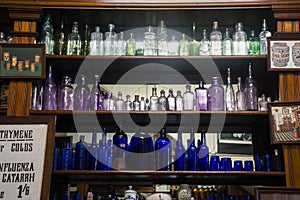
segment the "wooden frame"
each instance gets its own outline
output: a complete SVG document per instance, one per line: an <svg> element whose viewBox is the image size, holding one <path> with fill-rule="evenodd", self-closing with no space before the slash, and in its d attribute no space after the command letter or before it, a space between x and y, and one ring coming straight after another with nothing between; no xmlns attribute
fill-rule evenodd
<svg viewBox="0 0 300 200"><path fill-rule="evenodd" d="M268 110L270 124L270 128L271 134L270 132L271 143L274 144L300 143L300 102L290 102L288 103L269 103L268 106L269 106Z"/></svg>
<svg viewBox="0 0 300 200"><path fill-rule="evenodd" d="M34 78L36 79L45 78L45 44L16 44L4 43L0 45L0 58L1 62L0 73L0 78L21 79L30 79Z"/></svg>
<svg viewBox="0 0 300 200"><path fill-rule="evenodd" d="M55 116L32 116L20 117L0 116L0 130L1 134L0 137L1 143L0 154L2 153L0 163L11 163L16 162L24 164L24 162L33 163L32 165L33 171L18 171L14 174L27 173L31 173L34 177L33 181L23 182L19 182L15 181L11 182L1 182L1 193L5 199L29 199L49 199L50 193L50 188L52 172L52 166L55 131ZM24 132L23 137L19 137L5 136L5 131L22 131ZM1 172L0 174L2 181L9 179L4 179L10 172ZM23 150L21 152L21 148L17 151L13 149L14 144L18 144L18 146L23 146ZM32 131L31 133L32 137L25 136L25 131ZM26 152L26 146L30 146L31 143L31 152L29 147ZM37 154L45 156L42 157L36 156ZM13 198L9 196L13 194ZM44 132L39 130L46 130Z"/></svg>
<svg viewBox="0 0 300 200"><path fill-rule="evenodd" d="M297 38L295 36L287 37L280 36L282 37L271 37L267 38L268 46L268 71L300 71L300 39L295 39Z"/></svg>
<svg viewBox="0 0 300 200"><path fill-rule="evenodd" d="M275 187L257 187L255 188L256 200L293 200L300 199L300 188L293 188Z"/></svg>

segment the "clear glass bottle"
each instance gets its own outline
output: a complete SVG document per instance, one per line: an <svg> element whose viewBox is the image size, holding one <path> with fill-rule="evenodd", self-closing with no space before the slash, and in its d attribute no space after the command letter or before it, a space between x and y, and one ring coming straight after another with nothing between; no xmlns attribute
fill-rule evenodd
<svg viewBox="0 0 300 200"><path fill-rule="evenodd" d="M139 95L135 95L135 98L133 102L133 110L135 111L139 111L140 109L140 105L141 107L139 99Z"/></svg>
<svg viewBox="0 0 300 200"><path fill-rule="evenodd" d="M249 42L249 55L259 55L260 53L260 43L258 37L255 36L255 32L253 29L250 33Z"/></svg>
<svg viewBox="0 0 300 200"><path fill-rule="evenodd" d="M102 105L104 97L100 88L99 83L99 75L94 75L95 79L94 82L90 95L90 110L102 110Z"/></svg>
<svg viewBox="0 0 300 200"><path fill-rule="evenodd" d="M191 90L191 85L187 84L189 85L186 85L186 92L184 92L183 97L183 110L194 110L194 94Z"/></svg>
<svg viewBox="0 0 300 200"><path fill-rule="evenodd" d="M118 92L118 96L115 102L116 106L115 105L115 110L121 111L119 110L125 110L125 103L122 97L122 92Z"/></svg>
<svg viewBox="0 0 300 200"><path fill-rule="evenodd" d="M54 54L54 35L52 19L52 15L49 13L47 13L44 20L41 32L41 43L45 44L45 53L48 54Z"/></svg>
<svg viewBox="0 0 300 200"><path fill-rule="evenodd" d="M89 55L90 49L90 37L91 35L90 30L88 25L86 23L85 28L84 37L82 38L83 40L82 39L81 55Z"/></svg>
<svg viewBox="0 0 300 200"><path fill-rule="evenodd" d="M60 102L61 110L73 110L74 102L74 92L71 81L72 81L70 77L68 76L63 76L62 79L62 86L60 92Z"/></svg>
<svg viewBox="0 0 300 200"><path fill-rule="evenodd" d="M126 168L126 161L125 163L126 156L126 152L128 149L128 138L126 133L122 130L122 126L119 126L116 132L113 136L113 159L114 157L113 163L114 161L113 166L117 167L121 170Z"/></svg>
<svg viewBox="0 0 300 200"><path fill-rule="evenodd" d="M154 31L153 33L153 28L150 26L149 25L145 33L144 34L144 39L143 43L144 49L144 56L155 56L157 55L156 46L157 48L156 39L156 35Z"/></svg>
<svg viewBox="0 0 300 200"><path fill-rule="evenodd" d="M166 171L171 171L172 157L172 144L170 140L167 137L165 128L163 128L160 132L160 136L155 142L155 158L156 169Z"/></svg>
<svg viewBox="0 0 300 200"><path fill-rule="evenodd" d="M113 98L112 93L107 93L103 101L103 110L115 110L115 102Z"/></svg>
<svg viewBox="0 0 300 200"><path fill-rule="evenodd" d="M132 33L130 33L130 37L127 41L126 55L133 56L135 55L136 51L136 42L134 38L134 34Z"/></svg>
<svg viewBox="0 0 300 200"><path fill-rule="evenodd" d="M140 104L140 110L143 111L147 110L146 106L146 102L144 97L141 97Z"/></svg>
<svg viewBox="0 0 300 200"><path fill-rule="evenodd" d="M167 99L165 95L165 91L163 90L161 90L160 93L160 97L158 98L159 108L157 109L162 110L168 110L168 104Z"/></svg>
<svg viewBox="0 0 300 200"><path fill-rule="evenodd" d="M204 130L202 130L201 133L201 145L198 152L198 156L199 160L200 170L205 171L209 170L209 148L206 143L206 134Z"/></svg>
<svg viewBox="0 0 300 200"><path fill-rule="evenodd" d="M65 55L66 53L66 42L67 36L65 30L64 23L64 19L65 18L61 17L60 27L57 31L55 35L55 49L54 53L58 55Z"/></svg>
<svg viewBox="0 0 300 200"><path fill-rule="evenodd" d="M72 27L71 33L68 34L67 41L67 55L80 55L81 53L81 37L79 33L78 26L78 22L76 21L74 21Z"/></svg>
<svg viewBox="0 0 300 200"><path fill-rule="evenodd" d="M176 102L175 97L173 93L173 90L171 89L169 89L169 94L167 98L168 110L173 111L177 110L176 109Z"/></svg>
<svg viewBox="0 0 300 200"><path fill-rule="evenodd" d="M164 20L161 20L159 23L157 30L157 55L160 56L167 56L168 54L168 38L166 25Z"/></svg>
<svg viewBox="0 0 300 200"><path fill-rule="evenodd" d="M271 32L268 29L267 23L265 18L264 20L263 18L262 23L262 28L260 33L259 34L260 51L261 56L262 55L266 55L268 50L267 42L267 38L272 36Z"/></svg>
<svg viewBox="0 0 300 200"><path fill-rule="evenodd" d="M102 137L100 141L99 139L99 148L97 156L98 156L97 169L98 170L106 170L107 168L108 153L107 146L107 132L106 128L103 128L102 133Z"/></svg>
<svg viewBox="0 0 300 200"><path fill-rule="evenodd" d="M182 111L183 109L183 98L181 94L181 91L178 90L177 93L175 100L176 111Z"/></svg>
<svg viewBox="0 0 300 200"><path fill-rule="evenodd" d="M249 63L249 67L248 68L249 74L245 81L245 90L244 90L246 98L246 110L257 110L258 108L258 102L257 89L257 85L255 80L253 79L252 74L252 65L253 64Z"/></svg>
<svg viewBox="0 0 300 200"><path fill-rule="evenodd" d="M182 137L182 133L180 132L178 132L178 138L176 142L177 146L176 144L174 159L174 170L177 171L183 171L184 169L185 152L185 148L183 146Z"/></svg>
<svg viewBox="0 0 300 200"><path fill-rule="evenodd" d="M199 56L200 55L210 55L210 42L207 38L207 33L205 28L203 31L203 36L200 42Z"/></svg>
<svg viewBox="0 0 300 200"><path fill-rule="evenodd" d="M208 96L208 89L204 87L204 85L203 81L200 81L199 83L199 87L195 89L196 99L196 110L205 110L203 111L207 110Z"/></svg>
<svg viewBox="0 0 300 200"><path fill-rule="evenodd" d="M5 34L2 32L0 32L0 43L6 43L7 41L5 39Z"/></svg>
<svg viewBox="0 0 300 200"><path fill-rule="evenodd" d="M192 171L196 171L197 169L197 149L195 145L195 134L193 129L192 128L190 135L190 147L189 145L188 150L189 170Z"/></svg>
<svg viewBox="0 0 300 200"><path fill-rule="evenodd" d="M91 33L90 48L90 55L103 55L103 35L100 31L100 26L95 26L95 31Z"/></svg>
<svg viewBox="0 0 300 200"><path fill-rule="evenodd" d="M192 56L198 56L199 54L200 43L201 42L197 41L196 36L196 25L194 21L193 24L192 29L193 35L193 39L194 40L190 41L189 46L189 55Z"/></svg>
<svg viewBox="0 0 300 200"><path fill-rule="evenodd" d="M230 68L228 68L227 71L227 83L225 91L225 98L226 110L230 111L234 111L235 109L235 93L232 85L231 76Z"/></svg>
<svg viewBox="0 0 300 200"><path fill-rule="evenodd" d="M216 76L215 76L213 77L212 78L212 85L209 87L208 92L208 100L209 98L208 105L208 110L224 110L224 89L222 85L221 84L221 78Z"/></svg>
<svg viewBox="0 0 300 200"><path fill-rule="evenodd" d="M233 49L234 55L247 55L248 53L247 35L246 33L243 29L243 25L240 21L239 23L237 23L235 27L235 31L233 35Z"/></svg>
<svg viewBox="0 0 300 200"><path fill-rule="evenodd" d="M114 24L108 24L108 30L109 31L105 32L104 49L104 55L113 55L115 54L115 50L116 46L115 47L116 37L116 33L114 32L115 26Z"/></svg>
<svg viewBox="0 0 300 200"><path fill-rule="evenodd" d="M237 85L236 100L236 104L237 110L246 110L246 102L244 90L242 84L242 82L241 77L237 77Z"/></svg>
<svg viewBox="0 0 300 200"><path fill-rule="evenodd" d="M159 109L158 106L159 108L158 104L159 105L157 93L157 89L158 88L154 87L152 89L152 94L150 98L150 106L149 110L154 111L155 111Z"/></svg>
<svg viewBox="0 0 300 200"><path fill-rule="evenodd" d="M188 56L189 54L189 42L186 38L185 34L182 34L182 38L179 42L179 55L182 56Z"/></svg>
<svg viewBox="0 0 300 200"><path fill-rule="evenodd" d="M74 109L77 110L89 110L90 92L90 90L87 84L86 76L85 75L81 75L80 83L77 86L74 91Z"/></svg>
<svg viewBox="0 0 300 200"><path fill-rule="evenodd" d="M48 67L48 71L46 79L44 83L43 91L44 89L43 96L43 100L42 109L45 110L56 110L57 108L57 97L56 99L57 93L57 89L56 84L54 80L53 74L52 65L49 65Z"/></svg>
<svg viewBox="0 0 300 200"><path fill-rule="evenodd" d="M211 42L210 49L210 55L222 55L222 34L220 30L219 31L218 21L214 21L213 24L212 30L210 34L210 44Z"/></svg>
<svg viewBox="0 0 300 200"><path fill-rule="evenodd" d="M259 102L259 107L260 109L258 110L263 111L268 111L267 103L268 105L268 103L266 99L266 95L264 94L262 94L261 99Z"/></svg>
<svg viewBox="0 0 300 200"><path fill-rule="evenodd" d="M129 111L132 110L133 110L133 105L131 100L129 99L131 98L130 95L126 95L126 99L124 105L125 103L125 110Z"/></svg>
<svg viewBox="0 0 300 200"><path fill-rule="evenodd" d="M84 135L80 135L80 140L76 143L75 150L75 169L78 170L86 170L87 168L86 164L87 160L86 158L87 152L85 141L84 142L85 137Z"/></svg>
<svg viewBox="0 0 300 200"><path fill-rule="evenodd" d="M232 55L233 47L233 45L232 47L233 43L232 39L229 34L229 30L227 27L225 30L223 42L222 47L223 51L222 52L223 55Z"/></svg>
<svg viewBox="0 0 300 200"><path fill-rule="evenodd" d="M32 82L31 105L31 110L42 110L43 98L43 85L41 80L33 80ZM0 97L2 101L2 96L0 96Z"/></svg>
<svg viewBox="0 0 300 200"><path fill-rule="evenodd" d="M172 35L171 39L168 43L168 55L171 56L178 56L179 54L179 41L177 40L176 39L175 35Z"/></svg>
<svg viewBox="0 0 300 200"><path fill-rule="evenodd" d="M122 30L119 34L119 38L117 42L117 49L116 47L117 52L116 55L126 55L126 42L124 38L124 33Z"/></svg>

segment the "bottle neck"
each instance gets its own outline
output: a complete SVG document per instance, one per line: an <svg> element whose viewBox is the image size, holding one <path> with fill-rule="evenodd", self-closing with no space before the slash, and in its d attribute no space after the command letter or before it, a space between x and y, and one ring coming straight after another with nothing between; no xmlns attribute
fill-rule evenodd
<svg viewBox="0 0 300 200"><path fill-rule="evenodd" d="M97 141L97 133L96 129L94 129L92 137L92 145L96 145Z"/></svg>
<svg viewBox="0 0 300 200"><path fill-rule="evenodd" d="M201 135L201 139L202 145L206 146L206 141L205 132L202 132Z"/></svg>
<svg viewBox="0 0 300 200"><path fill-rule="evenodd" d="M166 138L166 130L164 129L162 129L160 133L160 137L162 138Z"/></svg>
<svg viewBox="0 0 300 200"><path fill-rule="evenodd" d="M182 133L180 132L179 131L178 136L177 146L182 147L183 146L182 139Z"/></svg>

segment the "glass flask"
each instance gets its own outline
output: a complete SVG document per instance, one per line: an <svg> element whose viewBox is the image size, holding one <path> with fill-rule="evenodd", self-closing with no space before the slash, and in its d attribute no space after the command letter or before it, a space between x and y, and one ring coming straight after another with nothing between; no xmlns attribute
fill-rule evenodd
<svg viewBox="0 0 300 200"><path fill-rule="evenodd" d="M196 25L194 21L193 24L192 29L193 35L193 39L194 40L190 41L189 46L189 55L191 56L195 56L199 55L200 42L198 40L197 42L196 35Z"/></svg>
<svg viewBox="0 0 300 200"><path fill-rule="evenodd" d="M222 50L222 55L232 55L233 48L232 44L233 46L233 42L231 37L230 37L228 28L226 28L225 31L224 37L222 45L223 52Z"/></svg>
<svg viewBox="0 0 300 200"><path fill-rule="evenodd" d="M183 110L194 110L194 94L195 93L191 92L191 85L187 84L189 85L186 85L186 92L184 92L183 97Z"/></svg>
<svg viewBox="0 0 300 200"><path fill-rule="evenodd" d="M174 170L177 171L183 171L184 169L185 152L185 148L183 147L182 136L182 132L178 132L178 140L176 142L175 154L174 159Z"/></svg>
<svg viewBox="0 0 300 200"><path fill-rule="evenodd" d="M95 26L95 31L91 33L90 48L90 55L103 55L103 47L104 49L103 44L104 46L103 41L103 35L100 31L100 26Z"/></svg>
<svg viewBox="0 0 300 200"><path fill-rule="evenodd" d="M259 55L260 53L260 45L258 37L255 36L255 33L253 29L250 33L249 42L249 55Z"/></svg>
<svg viewBox="0 0 300 200"><path fill-rule="evenodd" d="M127 134L123 131L121 126L119 126L116 132L113 136L113 166L119 167L117 168L120 169L125 169L126 167L126 152L128 149L128 139Z"/></svg>
<svg viewBox="0 0 300 200"><path fill-rule="evenodd" d="M42 110L43 98L43 85L41 80L34 80L32 81L32 85L31 102L31 110Z"/></svg>
<svg viewBox="0 0 300 200"><path fill-rule="evenodd" d="M262 28L260 33L259 34L260 51L261 56L262 55L266 55L268 50L267 42L267 38L272 36L271 32L268 29L267 23L265 18L264 20L263 18L262 23Z"/></svg>
<svg viewBox="0 0 300 200"><path fill-rule="evenodd" d="M74 102L74 93L71 81L71 78L68 76L63 76L62 79L62 84L60 92L60 102L61 110L73 110Z"/></svg>
<svg viewBox="0 0 300 200"><path fill-rule="evenodd" d="M91 35L90 30L88 25L86 23L85 28L84 37L81 39L83 39L82 42L81 51L81 55L89 55L90 51L90 39Z"/></svg>
<svg viewBox="0 0 300 200"><path fill-rule="evenodd" d="M104 97L101 91L99 84L99 75L94 75L95 79L94 78L94 82L90 95L90 110L102 110L102 105Z"/></svg>
<svg viewBox="0 0 300 200"><path fill-rule="evenodd" d="M199 110L207 110L208 96L208 89L204 87L204 85L203 81L200 81L199 83L199 87L195 89L196 99L196 109Z"/></svg>
<svg viewBox="0 0 300 200"><path fill-rule="evenodd" d="M60 26L55 35L55 49L54 53L58 55L65 55L66 53L66 42L67 36L65 30L64 22L64 18L62 16L61 19Z"/></svg>
<svg viewBox="0 0 300 200"><path fill-rule="evenodd" d="M127 41L126 55L133 56L135 55L136 51L136 42L134 38L134 34L132 33L130 33L130 37Z"/></svg>
<svg viewBox="0 0 300 200"><path fill-rule="evenodd" d="M159 110L168 110L168 104L167 99L165 95L165 91L163 90L161 90L160 93L160 97L158 99L159 106Z"/></svg>
<svg viewBox="0 0 300 200"><path fill-rule="evenodd" d="M200 42L199 55L209 55L210 53L210 42L207 38L207 33L205 28L203 31L203 36Z"/></svg>
<svg viewBox="0 0 300 200"><path fill-rule="evenodd" d="M43 94L43 98L42 109L45 110L56 110L57 108L57 97L56 99L57 89L56 84L54 80L53 74L52 65L49 65L48 67L48 71L46 79L44 83L44 85L43 90L44 90Z"/></svg>
<svg viewBox="0 0 300 200"><path fill-rule="evenodd" d="M102 137L100 141L99 139L99 145L97 157L98 158L97 163L97 170L106 170L107 168L108 153L107 146L107 132L106 128L103 128L102 133Z"/></svg>
<svg viewBox="0 0 300 200"><path fill-rule="evenodd" d="M74 21L72 27L71 33L68 34L67 39L67 55L80 55L81 53L81 37L79 33L78 26L78 22L76 21Z"/></svg>
<svg viewBox="0 0 300 200"><path fill-rule="evenodd" d="M160 132L160 136L155 142L155 158L156 168L160 170L167 171L171 171L172 157L172 145L171 141L167 138L166 134L166 130L164 127Z"/></svg>
<svg viewBox="0 0 300 200"><path fill-rule="evenodd" d="M114 99L112 95L112 93L107 93L103 101L103 110L115 110L115 103Z"/></svg>
<svg viewBox="0 0 300 200"><path fill-rule="evenodd" d="M200 147L197 155L199 159L199 162L200 170L205 171L209 170L209 149L206 143L206 134L204 130L202 130L201 133L201 145Z"/></svg>
<svg viewBox="0 0 300 200"><path fill-rule="evenodd" d="M222 55L222 34L220 30L219 31L218 21L214 21L213 24L212 30L210 34L210 55Z"/></svg>
<svg viewBox="0 0 300 200"><path fill-rule="evenodd" d="M140 109L141 104L140 103L139 99L139 95L135 95L135 98L133 102L133 110L135 111L139 111Z"/></svg>
<svg viewBox="0 0 300 200"><path fill-rule="evenodd" d="M235 27L235 31L233 35L233 54L236 55L247 55L248 53L247 35L245 31L243 29L243 25L240 21L239 23L237 23Z"/></svg>
<svg viewBox="0 0 300 200"><path fill-rule="evenodd" d="M129 111L133 109L133 105L131 100L129 99L131 98L130 95L126 95L126 99L124 103L125 107L125 110Z"/></svg>
<svg viewBox="0 0 300 200"><path fill-rule="evenodd" d="M188 56L189 54L189 42L186 38L185 34L182 34L182 38L179 42L179 55L182 56Z"/></svg>
<svg viewBox="0 0 300 200"><path fill-rule="evenodd" d="M115 101L116 106L115 104L115 110L120 110L118 111L122 110L125 110L125 105L124 101L122 97L122 92L118 92L118 96L116 100Z"/></svg>
<svg viewBox="0 0 300 200"><path fill-rule="evenodd" d="M176 101L175 97L173 93L173 90L171 89L169 89L169 94L167 98L168 110L175 111L176 109Z"/></svg>
<svg viewBox="0 0 300 200"><path fill-rule="evenodd" d="M190 135L190 144L188 148L188 156L189 164L188 164L190 172L191 171L196 171L197 169L197 149L195 145L195 134L193 129L192 128Z"/></svg>
<svg viewBox="0 0 300 200"><path fill-rule="evenodd" d="M116 55L126 55L126 42L124 38L124 33L122 30L119 34L119 39L117 40L117 44L116 51L117 51Z"/></svg>
<svg viewBox="0 0 300 200"><path fill-rule="evenodd" d="M179 41L177 40L176 39L175 35L172 35L171 39L168 43L168 55L171 56L178 56L179 54Z"/></svg>
<svg viewBox="0 0 300 200"><path fill-rule="evenodd" d="M168 54L168 38L166 25L164 20L161 20L159 23L157 30L157 55L160 56L167 56Z"/></svg>
<svg viewBox="0 0 300 200"><path fill-rule="evenodd" d="M87 160L86 158L87 152L85 141L84 142L85 137L84 135L80 135L80 140L76 143L75 150L75 169L78 170L86 170L87 168L86 164Z"/></svg>
<svg viewBox="0 0 300 200"><path fill-rule="evenodd" d="M153 28L150 26L149 25L145 33L144 34L143 49L144 47L144 56L155 56L157 55L156 46L157 48L156 39L156 35L154 31L153 33Z"/></svg>
<svg viewBox="0 0 300 200"><path fill-rule="evenodd" d="M230 68L228 68L227 71L227 83L225 91L225 98L226 110L230 111L234 111L235 109L235 93L232 85L231 76Z"/></svg>
<svg viewBox="0 0 300 200"><path fill-rule="evenodd" d="M74 91L74 109L77 110L89 110L90 94L90 90L87 84L86 76L85 75L81 75L80 84L78 84Z"/></svg>
<svg viewBox="0 0 300 200"><path fill-rule="evenodd" d="M181 91L178 90L177 93L175 100L176 111L182 111L183 109L183 98L181 94Z"/></svg>
<svg viewBox="0 0 300 200"><path fill-rule="evenodd" d="M114 24L108 24L108 30L109 31L105 32L104 49L104 55L113 55L115 54L115 50L116 46L115 48L116 37L116 33L114 32L115 26Z"/></svg>
<svg viewBox="0 0 300 200"><path fill-rule="evenodd" d="M215 77L217 76L213 77L212 78L212 84L209 88L208 91L208 110L224 110L224 89L222 85L221 86L221 81L220 77Z"/></svg>
<svg viewBox="0 0 300 200"><path fill-rule="evenodd" d="M248 68L249 74L245 81L245 88L244 90L246 98L246 110L257 110L258 108L258 102L257 89L257 85L255 80L253 79L252 74L252 65L253 64L249 63L249 67Z"/></svg>
<svg viewBox="0 0 300 200"><path fill-rule="evenodd" d="M150 98L150 108L149 110L153 111L154 109L154 111L159 109L159 105L157 93L157 89L158 88L154 87L152 89L152 94Z"/></svg>
<svg viewBox="0 0 300 200"><path fill-rule="evenodd" d="M242 84L242 82L241 77L237 77L237 85L236 100L236 104L237 110L246 110L246 102L244 90Z"/></svg>

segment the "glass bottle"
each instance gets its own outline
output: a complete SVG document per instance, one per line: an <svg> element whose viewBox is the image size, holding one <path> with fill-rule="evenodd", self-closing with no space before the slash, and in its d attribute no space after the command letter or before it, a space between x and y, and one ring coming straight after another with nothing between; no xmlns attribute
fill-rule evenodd
<svg viewBox="0 0 300 200"><path fill-rule="evenodd" d="M107 144L107 166L106 170L113 170L113 158L114 160L113 153L113 141L110 139L108 139Z"/></svg>
<svg viewBox="0 0 300 200"><path fill-rule="evenodd" d="M198 56L199 54L200 42L196 40L196 25L194 21L193 24L192 29L193 35L193 39L194 40L190 41L189 46L189 55L192 56Z"/></svg>
<svg viewBox="0 0 300 200"><path fill-rule="evenodd" d="M85 27L84 38L83 36L81 51L81 55L89 55L90 49L90 30L88 25L86 23Z"/></svg>
<svg viewBox="0 0 300 200"><path fill-rule="evenodd" d="M255 36L255 32L253 29L250 33L249 42L249 55L259 55L260 53L260 45L258 37Z"/></svg>
<svg viewBox="0 0 300 200"><path fill-rule="evenodd" d="M203 36L200 42L199 55L210 55L210 42L207 38L207 33L205 28L203 31Z"/></svg>
<svg viewBox="0 0 300 200"><path fill-rule="evenodd" d="M166 130L164 127L160 132L160 136L155 142L155 152L156 158L155 160L156 164L156 168L165 171L171 171L172 155L172 145L171 141L167 138L166 134Z"/></svg>
<svg viewBox="0 0 300 200"><path fill-rule="evenodd" d="M57 100L56 98L57 90L53 75L52 65L49 65L48 67L48 71L46 79L44 84L43 91L44 89L43 96L43 104L42 106L43 110L56 110L57 108Z"/></svg>
<svg viewBox="0 0 300 200"><path fill-rule="evenodd" d="M152 89L152 96L150 98L150 109L148 110L155 111L159 109L159 108L158 104L159 105L157 93L157 89L158 88L154 87Z"/></svg>
<svg viewBox="0 0 300 200"><path fill-rule="evenodd" d="M233 45L232 47L233 43L233 42L231 38L230 37L228 28L226 28L225 31L224 37L222 45L222 50L223 48L222 54L225 55L232 55Z"/></svg>
<svg viewBox="0 0 300 200"><path fill-rule="evenodd" d="M144 34L144 39L143 43L144 49L144 56L155 56L157 55L156 46L157 46L156 43L156 35L154 31L153 33L153 28L150 26L149 25L145 33Z"/></svg>
<svg viewBox="0 0 300 200"><path fill-rule="evenodd" d="M85 170L87 169L86 164L86 159L87 151L85 141L84 142L85 137L84 135L80 135L80 140L76 143L75 156L75 169L78 170Z"/></svg>
<svg viewBox="0 0 300 200"><path fill-rule="evenodd" d="M43 98L43 88L42 81L40 80L33 80L32 82L31 105L31 110L42 110ZM0 96L0 97L2 101L2 96Z"/></svg>
<svg viewBox="0 0 300 200"><path fill-rule="evenodd" d="M210 34L210 40L211 44L210 47L210 55L222 55L222 34L220 30L219 29L218 25L218 21L214 21L213 24L212 30Z"/></svg>
<svg viewBox="0 0 300 200"><path fill-rule="evenodd" d="M115 110L121 111L119 110L125 110L125 105L124 101L122 97L122 92L118 92L118 96L115 102L116 106L115 104Z"/></svg>
<svg viewBox="0 0 300 200"><path fill-rule="evenodd" d="M7 41L5 39L5 34L2 32L0 32L0 43L6 43Z"/></svg>
<svg viewBox="0 0 300 200"><path fill-rule="evenodd" d="M179 42L179 55L182 56L188 56L189 54L189 42L186 38L185 34L182 34L182 38Z"/></svg>
<svg viewBox="0 0 300 200"><path fill-rule="evenodd" d="M173 90L171 89L169 89L169 94L167 98L168 110L173 111L177 110L176 109L176 102L175 97L173 93Z"/></svg>
<svg viewBox="0 0 300 200"><path fill-rule="evenodd" d="M126 99L124 105L125 103L125 110L128 111L132 110L133 108L132 101L130 99L130 95L126 95Z"/></svg>
<svg viewBox="0 0 300 200"><path fill-rule="evenodd" d="M102 135L102 139L100 140L99 141L98 159L97 165L97 169L100 170L106 170L107 168L107 158L108 154L107 151L107 132L106 128L103 128Z"/></svg>
<svg viewBox="0 0 300 200"><path fill-rule="evenodd" d="M262 23L262 28L260 33L259 34L260 51L261 56L262 55L266 55L268 50L267 43L267 38L272 36L271 32L268 29L267 23L265 18L264 20L263 18Z"/></svg>
<svg viewBox="0 0 300 200"><path fill-rule="evenodd" d="M224 89L222 85L221 86L221 81L220 77L215 77L217 76L213 77L212 78L212 85L209 87L208 92L208 110L224 110Z"/></svg>
<svg viewBox="0 0 300 200"><path fill-rule="evenodd" d="M175 35L172 35L171 39L168 43L168 55L171 56L178 56L179 54L179 44L178 39L177 41Z"/></svg>
<svg viewBox="0 0 300 200"><path fill-rule="evenodd" d="M237 87L236 98L236 102L237 110L246 110L246 102L244 90L243 90L241 77L237 77Z"/></svg>
<svg viewBox="0 0 300 200"><path fill-rule="evenodd" d="M158 99L159 106L159 110L168 110L168 104L167 99L165 95L165 91L163 90L161 90L160 93L160 97Z"/></svg>
<svg viewBox="0 0 300 200"><path fill-rule="evenodd" d="M235 94L232 84L231 79L230 68L228 68L227 71L227 83L225 91L225 98L226 110L230 111L234 111L235 109Z"/></svg>
<svg viewBox="0 0 300 200"><path fill-rule="evenodd" d="M178 200L191 200L192 196L192 191L189 185L187 184L180 184L180 189L178 190L177 197Z"/></svg>
<svg viewBox="0 0 300 200"><path fill-rule="evenodd" d="M191 85L187 84L189 85L186 85L186 92L184 92L183 97L183 110L194 110L194 94L195 93L191 92Z"/></svg>
<svg viewBox="0 0 300 200"><path fill-rule="evenodd" d="M177 171L183 171L184 169L185 152L185 148L183 146L182 137L182 133L180 132L178 132L178 139L176 143L177 144L175 149L174 164L174 170Z"/></svg>
<svg viewBox="0 0 300 200"><path fill-rule="evenodd" d="M113 98L112 93L107 93L106 96L103 101L103 110L115 110L115 105L114 105L115 103Z"/></svg>
<svg viewBox="0 0 300 200"><path fill-rule="evenodd" d="M130 33L130 37L127 41L126 55L133 56L135 55L136 49L136 43L134 38L134 34L132 33Z"/></svg>
<svg viewBox="0 0 300 200"><path fill-rule="evenodd" d="M64 23L64 19L65 18L61 17L60 27L57 31L55 35L55 54L60 55L65 55L66 53L66 38L67 36L65 30Z"/></svg>
<svg viewBox="0 0 300 200"><path fill-rule="evenodd" d="M62 86L60 92L60 100L61 110L73 110L74 100L74 93L73 88L71 84L71 78L68 76L63 76L62 81Z"/></svg>
<svg viewBox="0 0 300 200"><path fill-rule="evenodd" d="M114 31L115 27L115 25L113 24L108 24L108 30L109 31L105 32L104 49L104 55L114 55L115 53L115 47L116 35Z"/></svg>
<svg viewBox="0 0 300 200"><path fill-rule="evenodd" d="M103 98L104 98L100 89L99 82L99 75L94 75L95 79L94 82L90 95L90 110L102 110L102 106Z"/></svg>
<svg viewBox="0 0 300 200"><path fill-rule="evenodd" d="M140 104L140 110L143 111L147 110L146 107L146 102L144 97L141 97Z"/></svg>
<svg viewBox="0 0 300 200"><path fill-rule="evenodd" d="M193 129L192 128L190 135L190 146L188 148L188 152L189 166L189 170L192 171L196 171L197 169L197 149L195 145L195 134Z"/></svg>
<svg viewBox="0 0 300 200"><path fill-rule="evenodd" d="M62 159L61 166L61 170L71 170L72 168L73 152L70 144L69 141L64 149L63 147L62 154Z"/></svg>
<svg viewBox="0 0 300 200"><path fill-rule="evenodd" d="M95 26L95 31L91 33L90 48L90 55L103 55L103 35L100 31L100 26Z"/></svg>
<svg viewBox="0 0 300 200"><path fill-rule="evenodd" d="M128 139L127 134L123 131L121 126L119 126L116 132L113 136L113 159L114 157L113 163L114 161L113 166L115 166L119 169L121 170L126 168L126 161L125 163L126 156L126 152L128 149Z"/></svg>
<svg viewBox="0 0 300 200"><path fill-rule="evenodd" d="M81 53L81 39L78 28L78 22L76 21L74 21L72 27L71 33L68 34L67 41L67 55L80 55Z"/></svg>
<svg viewBox="0 0 300 200"><path fill-rule="evenodd" d="M90 94L90 90L88 86L87 87L87 83L86 76L85 75L81 75L81 77L80 84L78 84L74 91L74 109L77 110L89 110Z"/></svg>
<svg viewBox="0 0 300 200"><path fill-rule="evenodd" d="M257 89L257 85L255 80L253 79L252 74L252 65L253 64L249 63L249 67L248 68L249 74L245 81L245 90L244 90L246 98L246 110L257 110L258 108L258 102Z"/></svg>
<svg viewBox="0 0 300 200"><path fill-rule="evenodd" d="M141 107L139 99L139 95L135 95L135 98L133 102L133 110L135 111L139 111L140 109L140 105Z"/></svg>
<svg viewBox="0 0 300 200"><path fill-rule="evenodd" d="M198 153L197 157L198 156L200 164L200 170L207 171L205 170L209 170L209 149L207 145L206 144L206 134L204 130L202 130L201 133L201 144L202 144L199 149Z"/></svg>
<svg viewBox="0 0 300 200"><path fill-rule="evenodd" d="M183 98L181 94L181 91L178 90L177 93L175 100L176 111L182 111L183 109Z"/></svg>
<svg viewBox="0 0 300 200"><path fill-rule="evenodd" d="M259 102L259 107L260 109L258 110L263 111L267 111L268 109L267 105L268 103L266 99L266 95L264 94L262 94L261 99Z"/></svg>
<svg viewBox="0 0 300 200"><path fill-rule="evenodd" d="M247 36L246 32L243 29L243 25L240 21L239 23L237 23L235 27L235 31L233 35L233 49L234 55L247 55L248 53Z"/></svg>
<svg viewBox="0 0 300 200"><path fill-rule="evenodd" d="M116 47L117 52L116 55L126 55L126 42L124 38L124 32L122 31L118 34L120 35L118 40L117 43L117 49Z"/></svg>
<svg viewBox="0 0 300 200"><path fill-rule="evenodd" d="M199 110L207 110L208 96L208 89L204 87L204 85L203 81L200 81L199 83L199 87L195 89L196 99L196 109Z"/></svg>
<svg viewBox="0 0 300 200"><path fill-rule="evenodd" d="M48 54L53 54L54 52L54 35L53 30L52 15L49 13L47 13L44 20L41 32L41 43L44 43L45 45L45 53Z"/></svg>
<svg viewBox="0 0 300 200"><path fill-rule="evenodd" d="M159 23L157 31L157 55L160 56L167 56L168 54L168 38L166 25L164 20L161 20Z"/></svg>

